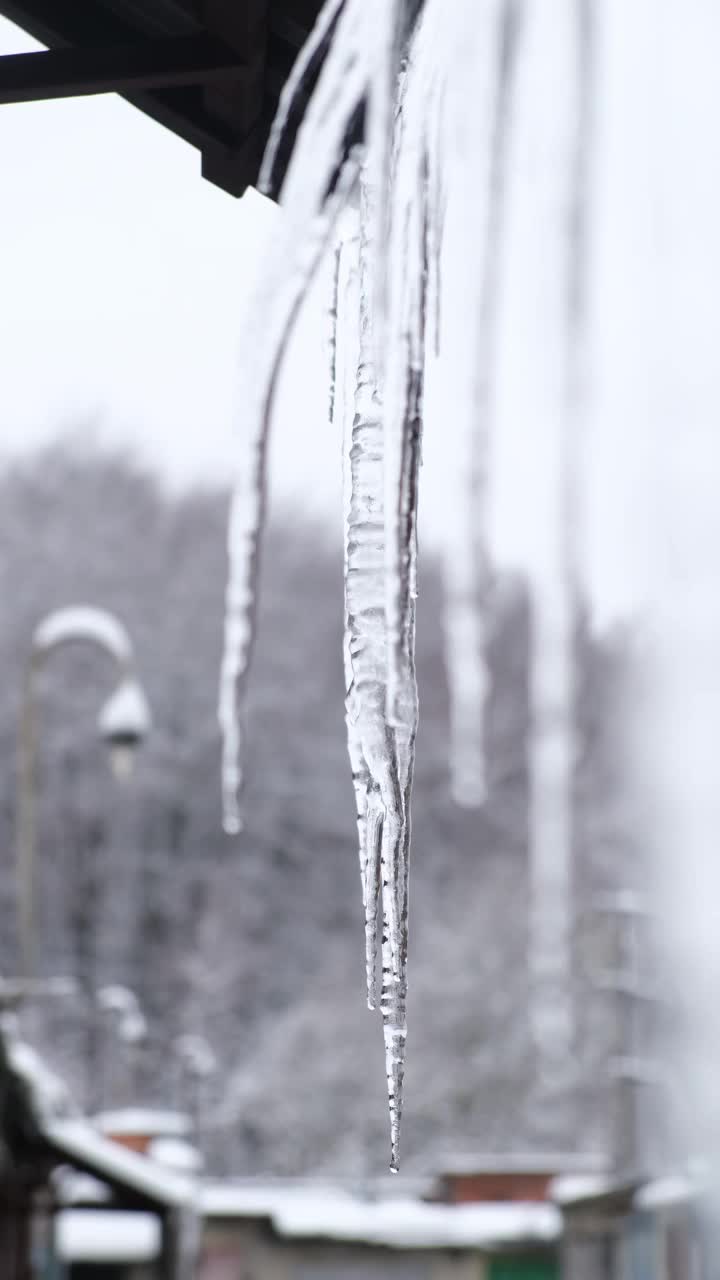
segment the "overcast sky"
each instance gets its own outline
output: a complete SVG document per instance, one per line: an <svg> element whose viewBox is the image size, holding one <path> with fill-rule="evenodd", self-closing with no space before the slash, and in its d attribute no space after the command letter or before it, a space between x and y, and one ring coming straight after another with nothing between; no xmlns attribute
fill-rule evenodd
<svg viewBox="0 0 720 1280"><path fill-rule="evenodd" d="M113 95L0 108L0 167L3 193L0 202L0 457L79 428L135 446L174 483L230 478L242 433L242 411L235 384L241 353L242 303L276 209L252 191L239 202L202 179L198 152ZM325 517L340 532L340 448L327 422L325 297L318 288L309 304L291 353L278 404L271 467L274 495ZM534 406L520 403L510 409L493 456L497 542L506 560L517 563L533 554L541 438L527 428ZM624 443L621 466L612 439L591 457L595 506L604 509L601 536L591 527L589 542L602 597L612 597L618 563L627 559L628 536L613 517L612 498L627 484ZM435 537L453 499L445 463L453 408L449 397L426 437L422 503L426 538ZM7 21L0 19L0 54L38 47Z"/></svg>
<svg viewBox="0 0 720 1280"><path fill-rule="evenodd" d="M0 119L1 202L0 413L3 452L19 450L78 427L92 427L100 436L137 445L170 479L182 482L230 477L239 425L234 376L239 362L241 302L274 208L254 191L239 202L200 178L200 154L114 95L3 107ZM319 433L326 429L321 310L315 304L316 322L306 323L290 363L295 405ZM299 495L307 505L328 508L335 467L311 467L307 449L292 446L302 432L283 415L293 464L276 469L282 494ZM0 19L0 54L39 47L9 22Z"/></svg>

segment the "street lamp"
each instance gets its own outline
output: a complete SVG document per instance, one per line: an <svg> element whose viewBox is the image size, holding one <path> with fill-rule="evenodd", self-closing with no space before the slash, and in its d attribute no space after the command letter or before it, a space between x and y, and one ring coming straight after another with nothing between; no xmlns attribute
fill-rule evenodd
<svg viewBox="0 0 720 1280"><path fill-rule="evenodd" d="M99 714L98 727L101 738L108 747L114 773L121 778L130 771L135 751L150 729L150 712L144 692L135 674L132 644L124 626L112 613L90 606L77 606L53 611L39 623L34 632L24 680L18 748L16 865L19 939L21 948L23 977L32 979L35 967L34 889L36 833L35 810L36 723L37 677L51 653L67 644L90 643L100 647L113 658L119 670L119 681Z"/></svg>

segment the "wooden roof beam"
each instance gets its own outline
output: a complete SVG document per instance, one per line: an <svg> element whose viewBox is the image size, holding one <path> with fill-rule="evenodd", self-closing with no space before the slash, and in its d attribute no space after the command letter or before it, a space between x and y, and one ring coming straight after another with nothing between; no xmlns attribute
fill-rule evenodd
<svg viewBox="0 0 720 1280"><path fill-rule="evenodd" d="M138 90L177 87L196 84L204 85L241 79L247 69L239 52L214 37L200 34L190 36L172 37L104 48L73 48L0 56L0 104L16 103L110 92L131 93Z"/></svg>

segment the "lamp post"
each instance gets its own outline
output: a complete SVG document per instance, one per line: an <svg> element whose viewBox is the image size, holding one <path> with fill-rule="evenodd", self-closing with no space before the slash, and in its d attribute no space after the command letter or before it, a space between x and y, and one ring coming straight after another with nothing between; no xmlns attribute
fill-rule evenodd
<svg viewBox="0 0 720 1280"><path fill-rule="evenodd" d="M35 629L25 673L19 730L18 753L16 859L18 927L23 978L32 980L35 973L35 866L36 832L35 805L37 738L37 682L39 674L51 654L68 644L91 643L101 648L114 659L120 674L115 688L101 710L98 721L99 734L109 749L113 770L117 777L124 777L131 768L135 750L146 736L150 726L150 714L145 694L135 674L132 644L124 626L112 613L90 606L78 606L56 610L47 615Z"/></svg>

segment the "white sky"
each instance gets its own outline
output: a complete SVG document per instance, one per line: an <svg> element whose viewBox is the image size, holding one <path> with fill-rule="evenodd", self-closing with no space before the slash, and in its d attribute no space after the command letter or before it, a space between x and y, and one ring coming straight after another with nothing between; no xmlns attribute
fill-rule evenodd
<svg viewBox="0 0 720 1280"><path fill-rule="evenodd" d="M118 98L111 95L0 108L0 424L0 458L85 426L107 439L131 443L174 483L230 478L243 424L235 381L240 359L242 305L274 209L253 191L238 202L201 178L198 152ZM340 537L340 449L327 422L327 365L323 294L316 288L291 353L278 402L271 465L273 495L326 517ZM496 543L506 561L518 563L531 556L538 514L539 441L527 429L533 406L525 402L494 445ZM601 536L590 527L590 554L601 597L611 599L627 550L626 531L612 515L620 493L619 510L628 508L625 466L611 443L592 456L594 511L602 507ZM454 499L447 463L451 400L426 435L421 505L426 540L438 533ZM0 54L35 48L34 41L0 18Z"/></svg>
<svg viewBox="0 0 720 1280"><path fill-rule="evenodd" d="M115 95L3 107L0 117L0 165L3 193L0 203L0 416L3 453L20 451L78 427L92 427L97 435L135 445L174 482L230 477L240 410L235 398L235 375L239 359L241 302L273 207L253 192L239 202L200 178L200 154ZM311 464L298 415L317 433L327 429L321 312L317 303L315 323L306 324L291 359L285 406L292 401L292 422L285 411L279 424L289 464L273 468L281 495L299 498L307 507L328 509L335 482L327 448L314 450ZM0 18L0 54L39 47L10 23ZM328 461L318 474L317 457Z"/></svg>

